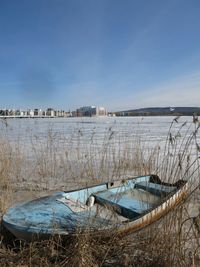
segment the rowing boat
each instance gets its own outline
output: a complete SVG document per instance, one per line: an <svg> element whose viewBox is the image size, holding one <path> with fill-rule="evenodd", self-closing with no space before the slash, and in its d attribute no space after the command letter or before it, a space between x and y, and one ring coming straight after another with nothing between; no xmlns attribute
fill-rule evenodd
<svg viewBox="0 0 200 267"><path fill-rule="evenodd" d="M18 204L8 209L4 215L2 221L4 226L19 239L29 241L37 239L46 239L52 236L57 235L64 237L73 236L77 231L84 230L94 232L98 232L108 230L116 226L116 230L119 235L127 235L143 228L158 220L173 208L179 204L187 195L188 189L188 185L186 181L179 181L173 184L162 182L158 176L154 175L143 176L103 183L93 186L69 191L57 192L53 194L26 202Z"/></svg>

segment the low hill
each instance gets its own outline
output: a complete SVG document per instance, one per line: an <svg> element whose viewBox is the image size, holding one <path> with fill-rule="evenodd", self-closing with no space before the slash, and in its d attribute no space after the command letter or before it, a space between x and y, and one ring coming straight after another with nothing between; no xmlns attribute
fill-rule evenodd
<svg viewBox="0 0 200 267"><path fill-rule="evenodd" d="M200 115L200 107L153 107L151 108L142 108L138 109L128 110L123 111L115 112L116 116L168 116L172 115L176 116L180 115L181 116L190 116L194 114L199 115Z"/></svg>

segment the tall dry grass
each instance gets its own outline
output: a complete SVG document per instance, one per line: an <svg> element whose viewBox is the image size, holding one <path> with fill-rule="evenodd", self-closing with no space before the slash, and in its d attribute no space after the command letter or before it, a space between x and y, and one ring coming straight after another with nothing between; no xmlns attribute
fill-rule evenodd
<svg viewBox="0 0 200 267"><path fill-rule="evenodd" d="M29 153L20 143L14 144L5 138L0 141L0 188L1 192L0 203L0 210L2 214L11 203L16 191L36 191L58 189L64 188L65 190L115 179L123 179L130 176L153 173L159 175L161 179L167 182L174 182L180 179L191 180L191 195L187 200L160 220L139 232L123 238L116 237L115 228L107 237L107 233L95 237L87 232L78 232L70 242L57 239L26 244L18 242L13 242L13 237L1 227L0 242L0 266L60 266L80 266L84 267L99 266L200 266L200 223L199 206L200 202L198 186L200 177L199 172L199 121L195 116L193 123L179 123L179 119L175 118L172 122L164 145L158 144L154 147L148 147L137 134L130 138L115 135L114 129L109 128L99 145L95 136L99 133L93 132L88 141L81 129L76 129L68 139L63 134L56 134L50 129L43 140L36 136L30 136Z"/></svg>

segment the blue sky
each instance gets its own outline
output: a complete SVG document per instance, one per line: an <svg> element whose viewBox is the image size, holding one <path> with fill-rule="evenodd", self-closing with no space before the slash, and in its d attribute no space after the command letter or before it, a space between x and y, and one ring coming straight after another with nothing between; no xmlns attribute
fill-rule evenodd
<svg viewBox="0 0 200 267"><path fill-rule="evenodd" d="M133 108L161 106L200 106L200 0L72 0L0 0L0 108L44 108L49 107L71 109L85 105L99 105L105 106L111 111Z"/></svg>

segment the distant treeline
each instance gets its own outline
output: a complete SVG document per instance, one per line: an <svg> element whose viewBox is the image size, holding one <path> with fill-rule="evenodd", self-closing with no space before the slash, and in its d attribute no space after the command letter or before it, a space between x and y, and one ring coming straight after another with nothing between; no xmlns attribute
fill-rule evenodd
<svg viewBox="0 0 200 267"><path fill-rule="evenodd" d="M132 110L121 111L115 112L115 115L118 116L191 116L195 114L195 115L200 116L200 108L198 107L167 107L159 108L161 107L157 107L153 108L144 108Z"/></svg>

